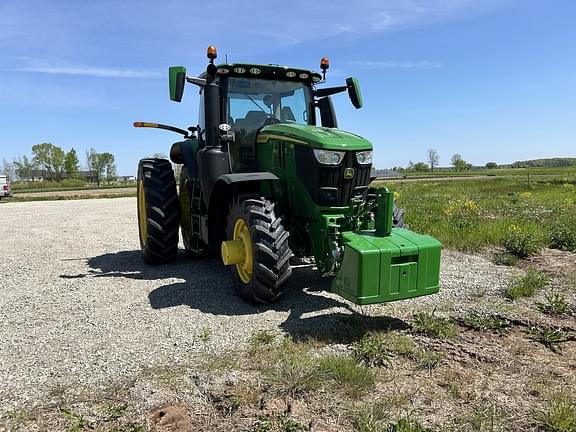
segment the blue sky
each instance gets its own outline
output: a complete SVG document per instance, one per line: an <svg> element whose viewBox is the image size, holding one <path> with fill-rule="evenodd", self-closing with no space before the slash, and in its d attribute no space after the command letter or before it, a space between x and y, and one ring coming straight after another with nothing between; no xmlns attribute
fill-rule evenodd
<svg viewBox="0 0 576 432"><path fill-rule="evenodd" d="M321 56L331 57L328 85L340 85L348 75L358 76L362 85L365 107L356 111L344 94L334 97L341 128L363 135L374 143L376 167L406 166L409 161L425 160L427 148L437 149L445 166L455 152L476 165L491 161L503 163L532 158L576 155L576 2L569 0L451 0L263 1L253 0L198 2L194 1L108 0L1 0L0 5L0 159L29 154L32 144L49 141L67 150L74 146L82 158L88 148L115 153L120 174L134 174L138 159L160 152L166 153L177 136L163 131L133 129L134 120L155 121L183 127L196 124L197 96L190 85L181 104L168 101L167 66L186 65L191 75L206 67L205 50L210 43L218 47L221 61L227 52L229 61L282 64L317 69Z"/></svg>

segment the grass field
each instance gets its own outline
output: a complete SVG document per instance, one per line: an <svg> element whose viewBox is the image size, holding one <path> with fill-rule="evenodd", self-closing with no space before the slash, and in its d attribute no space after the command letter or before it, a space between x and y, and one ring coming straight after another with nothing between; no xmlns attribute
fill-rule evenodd
<svg viewBox="0 0 576 432"><path fill-rule="evenodd" d="M44 191L47 192L62 192L63 194L52 194L46 195L40 194L37 196L20 196L16 195L8 199L12 202L48 201L55 201L89 199L121 198L126 197L136 197L136 192L131 192L109 193L102 192L102 189L88 189L84 191L73 189L72 190L50 191ZM67 192L78 192L73 194L64 194ZM108 189L121 189L119 188L104 188L104 190Z"/></svg>
<svg viewBox="0 0 576 432"><path fill-rule="evenodd" d="M476 251L488 246L501 246L519 257L525 257L537 254L544 246L576 252L576 174L548 178L536 178L529 181L521 176L510 178L495 178L488 180L402 182L380 182L376 186L386 186L395 191L397 205L406 209L405 218L411 229L431 235L441 240L445 246L465 251Z"/></svg>
<svg viewBox="0 0 576 432"><path fill-rule="evenodd" d="M12 190L15 195L22 193L49 192L72 191L76 191L100 189L109 189L124 188L137 185L135 182L116 184L101 184L99 187L95 184L78 181L63 181L59 183L46 181L44 182L39 182L17 183L12 185Z"/></svg>
<svg viewBox="0 0 576 432"><path fill-rule="evenodd" d="M560 168L540 167L532 167L530 168L510 168L488 169L473 169L465 171L455 171L444 168L433 171L422 172L414 171L403 171L402 174L408 177L457 177L480 176L493 176L498 177L507 176L522 177L526 178L536 176L567 177L576 176L576 167L564 167Z"/></svg>

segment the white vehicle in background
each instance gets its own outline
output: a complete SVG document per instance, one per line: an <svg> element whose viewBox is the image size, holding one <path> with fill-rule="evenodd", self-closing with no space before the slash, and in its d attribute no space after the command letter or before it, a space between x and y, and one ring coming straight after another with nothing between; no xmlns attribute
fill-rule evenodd
<svg viewBox="0 0 576 432"><path fill-rule="evenodd" d="M7 197L11 196L11 190L9 182L7 176L1 175L0 176L0 199L3 197Z"/></svg>

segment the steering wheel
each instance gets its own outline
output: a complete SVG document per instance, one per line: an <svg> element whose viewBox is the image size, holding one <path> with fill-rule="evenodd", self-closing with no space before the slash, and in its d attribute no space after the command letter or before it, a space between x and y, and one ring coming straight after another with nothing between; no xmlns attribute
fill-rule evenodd
<svg viewBox="0 0 576 432"><path fill-rule="evenodd" d="M272 116L270 116L265 120L264 125L270 125L282 123L278 119Z"/></svg>

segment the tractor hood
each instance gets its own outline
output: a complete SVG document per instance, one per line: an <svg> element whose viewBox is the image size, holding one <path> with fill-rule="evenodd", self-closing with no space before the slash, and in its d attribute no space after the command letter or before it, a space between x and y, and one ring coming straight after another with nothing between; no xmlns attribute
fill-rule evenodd
<svg viewBox="0 0 576 432"><path fill-rule="evenodd" d="M357 135L338 129L296 124L277 124L263 127L260 131L258 137L258 142L265 142L269 139L280 138L285 140L320 149L335 150L351 150L355 151L362 150L372 150L373 146L369 141Z"/></svg>

